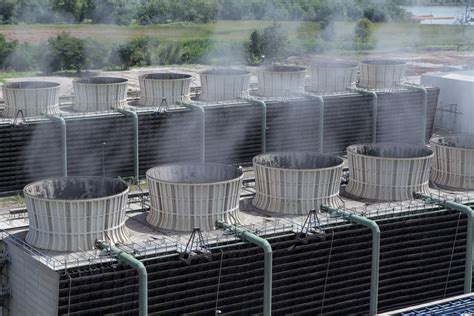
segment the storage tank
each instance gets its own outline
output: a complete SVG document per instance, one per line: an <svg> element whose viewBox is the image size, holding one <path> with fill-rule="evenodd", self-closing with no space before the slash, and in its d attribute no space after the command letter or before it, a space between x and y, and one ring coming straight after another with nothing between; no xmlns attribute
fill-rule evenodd
<svg viewBox="0 0 474 316"><path fill-rule="evenodd" d="M402 61L386 59L374 59L370 60L364 60L360 62L360 78L358 86L367 89L394 89L405 77L406 67L406 63Z"/></svg>
<svg viewBox="0 0 474 316"><path fill-rule="evenodd" d="M126 104L128 84L128 79L117 77L92 77L85 79L78 79L73 81L74 97L74 101L73 110L81 112L91 112L111 110L113 108L123 108Z"/></svg>
<svg viewBox="0 0 474 316"><path fill-rule="evenodd" d="M150 224L161 229L192 232L194 228L199 228L203 231L213 230L217 220L233 224L239 222L239 204L241 184L243 177L243 173L240 169L220 164L208 163L178 163L158 166L148 170L146 175L150 193L151 207L147 219Z"/></svg>
<svg viewBox="0 0 474 316"><path fill-rule="evenodd" d="M34 182L26 186L23 191L25 197L29 220L29 230L26 237L26 242L35 247L48 250L59 251L83 251L93 249L96 239L109 240L112 244L124 242L129 238L129 232L125 225L125 214L129 190L126 183L117 179L98 177L58 177Z"/></svg>
<svg viewBox="0 0 474 316"><path fill-rule="evenodd" d="M350 88L354 87L357 79L358 65L357 63L337 61L333 61L329 62L319 62L311 64L311 88L314 92L322 94L335 93L343 92Z"/></svg>
<svg viewBox="0 0 474 316"><path fill-rule="evenodd" d="M279 214L302 215L307 214L312 209L318 210L321 204L338 207L338 199L343 163L343 159L336 156L319 154L312 152L276 152L274 153L267 153L254 157L253 162L255 174L256 194L252 203L256 208L270 212Z"/></svg>
<svg viewBox="0 0 474 316"><path fill-rule="evenodd" d="M2 115L5 117L16 117L20 110L25 117L41 116L45 114L52 115L59 113L59 94L60 84L55 82L39 81L22 81L20 82L13 82L7 83L2 86L3 97L5 102L5 108Z"/></svg>
<svg viewBox="0 0 474 316"><path fill-rule="evenodd" d="M152 73L139 76L140 96L140 105L151 107L159 107L165 99L167 105L170 107L179 103L190 103L190 90L193 77L189 74L177 73Z"/></svg>
<svg viewBox="0 0 474 316"><path fill-rule="evenodd" d="M257 94L264 97L288 97L297 94L304 93L305 68L292 66L276 65L263 68L257 70L258 89Z"/></svg>
<svg viewBox="0 0 474 316"><path fill-rule="evenodd" d="M223 68L221 69L216 69L205 71L200 73L201 91L200 100L210 102L229 101L241 98L245 98L249 96L248 92L249 88L250 72L242 69Z"/></svg>
<svg viewBox="0 0 474 316"><path fill-rule="evenodd" d="M347 148L348 162L350 178L346 188L346 192L355 197L381 201L399 201L412 199L413 192L429 193L429 177L433 153L430 149L420 146L390 143L379 143L377 144L364 144L352 145Z"/></svg>
<svg viewBox="0 0 474 316"><path fill-rule="evenodd" d="M431 147L435 153L431 173L431 181L441 187L449 188L459 190L474 190L474 135L452 135L444 137L435 137L430 140Z"/></svg>

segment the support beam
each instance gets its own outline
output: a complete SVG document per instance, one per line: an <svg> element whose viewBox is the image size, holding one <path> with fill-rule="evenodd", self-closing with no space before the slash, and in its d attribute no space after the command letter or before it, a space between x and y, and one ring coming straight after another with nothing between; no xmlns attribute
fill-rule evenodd
<svg viewBox="0 0 474 316"><path fill-rule="evenodd" d="M123 109L116 108L117 111L123 114L132 118L133 127L134 147L134 175L136 184L139 184L139 136L138 117L137 113L134 111Z"/></svg>
<svg viewBox="0 0 474 316"><path fill-rule="evenodd" d="M376 92L358 88L351 90L364 95L368 95L372 97L372 102L371 100L372 108L372 116L373 114L372 121L372 143L376 143L377 141L377 125L378 105L378 96Z"/></svg>
<svg viewBox="0 0 474 316"><path fill-rule="evenodd" d="M201 112L202 116L201 132L202 136L201 145L201 162L203 162L204 163L206 159L206 154L205 150L206 146L206 119L205 110L203 106L197 105L193 105L191 106L197 109L197 110Z"/></svg>
<svg viewBox="0 0 474 316"><path fill-rule="evenodd" d="M473 261L472 254L472 241L474 211L470 207L457 202L444 200L430 196L420 193L414 193L414 198L423 200L427 203L435 204L443 207L461 212L466 214L468 223L467 224L466 251L465 263L464 284L464 293L467 294L472 292L472 265Z"/></svg>
<svg viewBox="0 0 474 316"><path fill-rule="evenodd" d="M261 152L264 153L266 152L266 141L267 121L267 107L265 102L261 100L259 100L252 98L247 98L248 101L253 104L258 105L262 107L262 115L261 134L262 132L261 141Z"/></svg>
<svg viewBox="0 0 474 316"><path fill-rule="evenodd" d="M365 226L371 229L372 233L372 250L371 273L370 298L370 306L369 315L377 315L378 297L379 275L380 247L380 229L377 223L374 221L356 214L322 205L320 208L323 211L333 214L338 215L347 220L353 223Z"/></svg>
<svg viewBox="0 0 474 316"><path fill-rule="evenodd" d="M404 87L405 87L412 90L421 91L422 95L422 114L420 117L421 121L420 123L421 131L420 144L424 146L426 143L426 126L428 101L427 98L427 91L425 87L417 85L404 85Z"/></svg>
<svg viewBox="0 0 474 316"><path fill-rule="evenodd" d="M324 133L324 117L325 103L323 97L319 95L315 95L310 93L305 93L305 95L313 99L317 100L320 107L319 126L319 133L318 137L319 145L319 153L323 153Z"/></svg>
<svg viewBox="0 0 474 316"><path fill-rule="evenodd" d="M59 123L61 127L61 144L62 154L63 176L66 177L68 176L68 166L67 145L67 132L66 123L65 119L61 116L48 116L48 118L55 122Z"/></svg>
<svg viewBox="0 0 474 316"><path fill-rule="evenodd" d="M96 246L98 249L107 251L111 255L115 257L120 261L128 265L137 271L139 275L139 316L148 316L148 280L146 268L143 263L138 260L133 256L123 251L112 245L110 245L105 242L100 240L96 240Z"/></svg>
<svg viewBox="0 0 474 316"><path fill-rule="evenodd" d="M216 227L221 228L225 230L248 242L258 246L263 249L264 253L264 303L263 316L271 316L272 310L272 259L273 255L271 246L268 241L234 225L232 225L219 221L216 222Z"/></svg>

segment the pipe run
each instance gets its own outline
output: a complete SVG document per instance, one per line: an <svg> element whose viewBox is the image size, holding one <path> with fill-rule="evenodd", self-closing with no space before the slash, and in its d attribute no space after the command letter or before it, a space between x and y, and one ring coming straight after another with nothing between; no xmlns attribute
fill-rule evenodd
<svg viewBox="0 0 474 316"><path fill-rule="evenodd" d="M336 214L349 221L357 224L365 226L371 229L372 233L372 249L371 272L370 299L370 306L369 315L377 315L378 297L379 275L380 247L380 228L376 222L365 217L360 216L354 213L347 212L343 210L332 208L328 206L321 205L320 209L331 214Z"/></svg>
<svg viewBox="0 0 474 316"><path fill-rule="evenodd" d="M271 246L269 242L265 239L257 236L245 230L240 228L235 225L228 224L221 221L216 221L216 227L221 228L225 230L248 242L258 246L263 249L264 253L264 301L263 316L271 316L272 310L272 261L273 255Z"/></svg>
<svg viewBox="0 0 474 316"><path fill-rule="evenodd" d="M137 271L139 275L139 316L144 316L148 315L148 280L146 268L143 263L138 260L133 256L123 251L112 245L110 245L105 242L100 240L96 240L96 246L98 249L107 251L111 256L116 257L119 261L128 265Z"/></svg>
<svg viewBox="0 0 474 316"><path fill-rule="evenodd" d="M424 146L426 143L426 130L427 110L427 106L428 100L427 95L427 91L425 87L416 85L405 85L403 86L409 89L419 91L423 94L422 99L422 104L421 127L421 140L420 144Z"/></svg>
<svg viewBox="0 0 474 316"><path fill-rule="evenodd" d="M261 149L262 153L266 153L266 141L267 121L267 107L265 102L261 100L259 100L252 98L248 98L245 100L247 100L251 103L262 107L262 117L261 134L262 132L261 141Z"/></svg>
<svg viewBox="0 0 474 316"><path fill-rule="evenodd" d="M323 153L324 132L324 117L325 103L323 97L319 95L315 95L310 93L306 93L304 94L312 99L315 99L319 101L320 110L319 121L319 153Z"/></svg>
<svg viewBox="0 0 474 316"><path fill-rule="evenodd" d="M139 182L139 129L138 116L136 112L134 111L129 110L125 109L115 108L117 111L123 114L132 118L133 126L134 148L134 169L135 183L138 184Z"/></svg>
<svg viewBox="0 0 474 316"><path fill-rule="evenodd" d="M49 115L48 118L55 122L56 122L60 123L61 127L61 142L62 154L63 176L66 177L68 176L68 167L67 146L67 132L66 123L65 119L61 116L55 116Z"/></svg>
<svg viewBox="0 0 474 316"><path fill-rule="evenodd" d="M372 104L372 116L373 114L372 121L372 143L377 143L377 126L378 106L378 96L376 92L375 91L371 91L358 88L359 89L354 89L352 90L363 95L368 95L372 97L371 106Z"/></svg>
<svg viewBox="0 0 474 316"><path fill-rule="evenodd" d="M436 198L420 193L413 193L415 199L420 199L428 203L436 204L443 207L461 212L466 214L467 218L467 226L466 249L465 265L464 282L464 293L466 294L471 293L472 289L472 265L473 261L472 256L472 240L474 211L470 207L457 202L444 200Z"/></svg>
<svg viewBox="0 0 474 316"><path fill-rule="evenodd" d="M205 163L206 157L205 147L206 145L206 121L205 110L203 106L197 105L193 105L191 106L197 109L201 112L202 116L201 132L202 136L201 145L202 146L201 151L201 162Z"/></svg>

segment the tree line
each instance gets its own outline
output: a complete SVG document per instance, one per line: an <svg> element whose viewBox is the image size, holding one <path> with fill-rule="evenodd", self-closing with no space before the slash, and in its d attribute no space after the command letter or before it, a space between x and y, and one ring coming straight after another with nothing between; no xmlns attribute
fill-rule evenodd
<svg viewBox="0 0 474 316"><path fill-rule="evenodd" d="M362 17L367 18L373 22L380 22L405 20L409 17L407 12L397 5L397 1L382 0L233 0L87 0L1 0L0 5L0 23L6 24L25 23L96 23L126 25L135 23L141 25L178 22L205 23L213 22L217 20L293 20L327 22L334 20L357 20Z"/></svg>

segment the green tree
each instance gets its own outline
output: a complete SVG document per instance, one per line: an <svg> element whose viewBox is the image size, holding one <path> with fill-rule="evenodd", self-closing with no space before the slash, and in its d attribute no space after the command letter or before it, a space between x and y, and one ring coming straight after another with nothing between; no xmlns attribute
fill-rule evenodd
<svg viewBox="0 0 474 316"><path fill-rule="evenodd" d="M6 61L8 56L13 53L14 50L17 44L15 41L8 41L3 34L0 34L0 67L2 70L5 66Z"/></svg>
<svg viewBox="0 0 474 316"><path fill-rule="evenodd" d="M247 59L248 63L252 65L257 65L262 63L263 62L264 54L263 41L262 37L258 31L256 30L255 30L251 33L249 41L246 45Z"/></svg>
<svg viewBox="0 0 474 316"><path fill-rule="evenodd" d="M73 70L80 72L83 68L85 64L86 58L85 54L84 41L81 39L73 37L68 32L64 32L48 40L48 47L49 53L47 65L44 65L43 71L47 73L62 70Z"/></svg>
<svg viewBox="0 0 474 316"><path fill-rule="evenodd" d="M354 48L357 50L362 50L373 49L375 46L375 42L373 38L373 27L372 22L366 18L362 18L357 21L354 32Z"/></svg>
<svg viewBox="0 0 474 316"><path fill-rule="evenodd" d="M120 65L122 69L127 69L132 66L148 66L152 64L152 52L151 47L153 46L158 47L158 42L147 37L141 37L139 38L135 38L130 41L115 48L112 53L112 63Z"/></svg>
<svg viewBox="0 0 474 316"><path fill-rule="evenodd" d="M0 24L8 24L16 22L15 11L16 4L17 4L15 0L3 0L1 1L0 2Z"/></svg>

